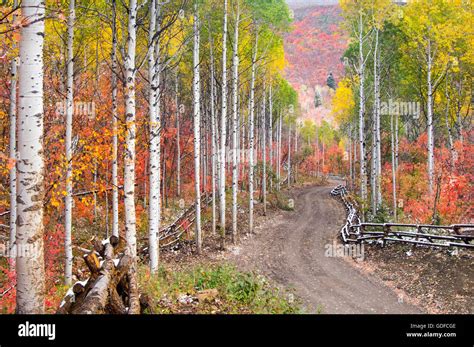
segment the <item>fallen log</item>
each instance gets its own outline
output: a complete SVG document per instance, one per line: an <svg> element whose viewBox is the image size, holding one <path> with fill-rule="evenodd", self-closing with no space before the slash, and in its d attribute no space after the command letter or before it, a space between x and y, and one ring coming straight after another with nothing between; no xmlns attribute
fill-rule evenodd
<svg viewBox="0 0 474 347"><path fill-rule="evenodd" d="M57 314L117 314L138 313L136 308L134 302L139 302L136 298L137 292L135 289L137 288L135 272L136 270L132 257L125 253L117 254L117 247L120 243L117 237L113 236L106 240L94 242L93 249L83 256L83 258L91 275L84 281L78 281L68 290L57 311Z"/></svg>

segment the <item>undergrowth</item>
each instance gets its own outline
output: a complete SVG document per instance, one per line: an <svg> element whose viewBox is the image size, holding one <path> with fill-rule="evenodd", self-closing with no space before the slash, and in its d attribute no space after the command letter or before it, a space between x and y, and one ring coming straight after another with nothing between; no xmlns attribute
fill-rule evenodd
<svg viewBox="0 0 474 347"><path fill-rule="evenodd" d="M140 269L140 279L141 289L151 300L152 304L147 313L221 313L268 314L272 313L283 314L300 313L300 305L291 292L279 289L268 283L263 277L250 272L240 272L232 265L200 265L195 267L182 269L177 271L161 267L156 276L151 276L148 269L144 267ZM213 293L203 301L198 298L205 293Z"/></svg>

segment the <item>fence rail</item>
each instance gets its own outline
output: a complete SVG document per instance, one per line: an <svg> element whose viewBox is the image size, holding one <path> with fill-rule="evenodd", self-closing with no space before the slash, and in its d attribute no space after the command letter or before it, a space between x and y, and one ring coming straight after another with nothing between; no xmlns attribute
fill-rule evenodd
<svg viewBox="0 0 474 347"><path fill-rule="evenodd" d="M159 231L159 238L160 248L166 248L171 246L177 243L181 240L181 236L193 225L196 218L195 208L196 204L195 202L183 211L171 224L164 228ZM201 196L201 202L202 206L206 206L210 204L212 200L212 195L206 193ZM148 246L146 245L141 248L139 252L143 256L148 254ZM147 242L148 238L144 238L139 241Z"/></svg>
<svg viewBox="0 0 474 347"><path fill-rule="evenodd" d="M346 221L340 232L342 240L346 243L378 243L384 246L388 243L393 243L397 242L435 247L454 247L459 248L474 249L474 224L433 225L423 224L381 223L362 223L355 205L348 196L346 187L340 184L331 191L331 195L341 199L346 209L347 213Z"/></svg>

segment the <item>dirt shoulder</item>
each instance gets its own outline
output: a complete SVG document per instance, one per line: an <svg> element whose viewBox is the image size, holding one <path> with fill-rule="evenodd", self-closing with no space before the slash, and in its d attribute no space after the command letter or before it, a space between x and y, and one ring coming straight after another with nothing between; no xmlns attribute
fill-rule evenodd
<svg viewBox="0 0 474 347"><path fill-rule="evenodd" d="M365 273L372 275L383 281L386 285L390 287L404 300L415 304L430 313L457 313L470 314L474 313L474 258L471 251L461 251L456 255L444 250L440 250L395 244L390 244L385 249L375 246L365 246L365 262L350 261L351 264Z"/></svg>

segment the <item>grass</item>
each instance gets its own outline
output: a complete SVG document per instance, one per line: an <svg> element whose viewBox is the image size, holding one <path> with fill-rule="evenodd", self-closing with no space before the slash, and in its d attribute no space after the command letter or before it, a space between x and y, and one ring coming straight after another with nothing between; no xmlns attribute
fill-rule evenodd
<svg viewBox="0 0 474 347"><path fill-rule="evenodd" d="M152 299L152 309L147 313L200 313L204 314L215 313L238 314L289 314L301 312L299 304L291 292L281 290L269 284L263 277L250 272L240 272L234 266L226 265L201 265L174 271L161 267L156 276L150 276L147 267L140 268L140 280L141 290ZM210 299L198 300L199 293L206 290L214 293ZM183 302L182 298L189 298L187 303Z"/></svg>

